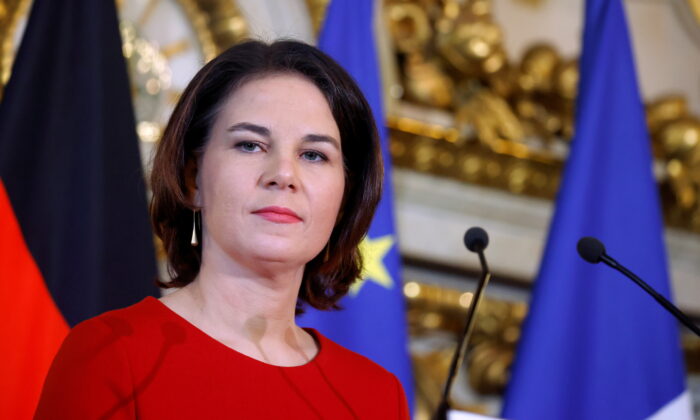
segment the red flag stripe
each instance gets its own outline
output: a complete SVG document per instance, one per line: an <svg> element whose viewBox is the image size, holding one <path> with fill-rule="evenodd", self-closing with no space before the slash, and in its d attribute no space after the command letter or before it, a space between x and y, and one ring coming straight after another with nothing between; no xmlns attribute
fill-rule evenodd
<svg viewBox="0 0 700 420"><path fill-rule="evenodd" d="M68 332L69 327L52 298L41 274L27 246L12 208L10 200L3 183L0 178L0 320L0 353L2 357L0 364L0 419L28 419L32 417L39 397L46 373L62 341Z"/></svg>

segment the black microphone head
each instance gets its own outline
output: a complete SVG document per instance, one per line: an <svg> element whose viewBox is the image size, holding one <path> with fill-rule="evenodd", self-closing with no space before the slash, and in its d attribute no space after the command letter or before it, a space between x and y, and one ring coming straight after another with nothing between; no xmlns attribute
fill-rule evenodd
<svg viewBox="0 0 700 420"><path fill-rule="evenodd" d="M480 227L472 227L465 232L464 239L464 243L467 249L473 252L479 252L485 250L489 242L488 235L485 230Z"/></svg>
<svg viewBox="0 0 700 420"><path fill-rule="evenodd" d="M593 264L601 262L601 258L605 253L605 248L602 242L597 239L593 237L583 237L578 241L577 248L578 252L581 257L588 262Z"/></svg>

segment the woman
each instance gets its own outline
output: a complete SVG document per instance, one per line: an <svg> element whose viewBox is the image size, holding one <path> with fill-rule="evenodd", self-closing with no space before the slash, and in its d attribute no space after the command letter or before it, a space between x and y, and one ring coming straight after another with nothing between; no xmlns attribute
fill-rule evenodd
<svg viewBox="0 0 700 420"><path fill-rule="evenodd" d="M333 309L362 270L357 246L366 232L381 194L382 167L377 135L370 109L355 83L334 61L315 48L291 40L267 44L250 41L231 48L205 66L187 87L169 122L153 162L151 211L153 224L167 251L171 281L162 285L178 289L159 300L148 298L134 306L104 314L75 327L58 353L44 387L36 418L349 418L408 419L405 396L397 379L374 363L335 344L314 330L303 330L295 324L295 315L306 305L321 309Z"/></svg>

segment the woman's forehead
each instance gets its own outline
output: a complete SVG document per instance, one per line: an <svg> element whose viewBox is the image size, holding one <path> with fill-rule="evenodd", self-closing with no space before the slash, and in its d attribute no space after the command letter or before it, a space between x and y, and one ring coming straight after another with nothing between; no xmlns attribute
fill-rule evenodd
<svg viewBox="0 0 700 420"><path fill-rule="evenodd" d="M329 105L323 93L315 84L305 77L297 74L273 74L245 82L229 95L220 112L219 118L221 123L228 125L244 122L265 126L273 126L278 125L326 131L323 134L339 137L339 130Z"/></svg>

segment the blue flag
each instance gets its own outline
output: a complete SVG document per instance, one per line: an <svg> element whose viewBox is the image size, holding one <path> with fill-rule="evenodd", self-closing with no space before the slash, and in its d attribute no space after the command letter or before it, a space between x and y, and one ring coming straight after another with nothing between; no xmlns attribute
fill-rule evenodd
<svg viewBox="0 0 700 420"><path fill-rule="evenodd" d="M690 402L686 388L677 322L647 294L621 274L602 264L594 266L581 260L576 251L577 241L583 236L599 237L612 257L638 274L663 295L671 298L663 238L663 226L657 188L652 172L652 158L643 105L639 94L625 17L620 0L587 0L575 135L561 185L540 271L534 286L530 312L525 324L505 401L503 416L510 419L566 420L643 419L655 415L654 419L691 419Z"/></svg>
<svg viewBox="0 0 700 420"><path fill-rule="evenodd" d="M391 171L391 163L382 109L382 100L378 60L373 31L374 2L370 0L333 0L328 7L324 25L320 33L319 47L342 65L358 83L372 109L379 130L385 168L384 193L367 236L361 245L365 265L362 277L340 303L344 309L340 311L321 312L310 309L301 319L304 324L315 328L336 342L371 359L396 375L403 385L411 408L413 381L407 346L407 332L405 306L400 275L400 262L393 213Z"/></svg>

